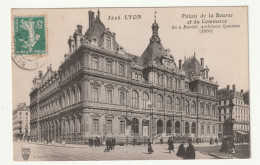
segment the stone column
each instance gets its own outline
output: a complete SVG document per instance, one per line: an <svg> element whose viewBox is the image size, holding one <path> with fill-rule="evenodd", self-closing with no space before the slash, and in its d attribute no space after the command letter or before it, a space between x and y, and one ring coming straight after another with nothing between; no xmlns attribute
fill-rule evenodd
<svg viewBox="0 0 260 165"><path fill-rule="evenodd" d="M137 119L139 120L139 136L142 136L143 135L142 126L142 118Z"/></svg>

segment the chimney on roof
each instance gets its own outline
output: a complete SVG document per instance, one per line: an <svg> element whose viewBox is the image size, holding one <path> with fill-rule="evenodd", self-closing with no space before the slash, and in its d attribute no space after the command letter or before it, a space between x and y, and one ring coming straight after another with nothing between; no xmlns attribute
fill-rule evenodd
<svg viewBox="0 0 260 165"><path fill-rule="evenodd" d="M201 58L201 65L204 70L204 58Z"/></svg>
<svg viewBox="0 0 260 165"><path fill-rule="evenodd" d="M39 78L42 78L42 71L40 69L39 74Z"/></svg>
<svg viewBox="0 0 260 165"><path fill-rule="evenodd" d="M234 85L231 87L233 88L233 92L237 91L236 90L236 86Z"/></svg>
<svg viewBox="0 0 260 165"><path fill-rule="evenodd" d="M179 68L181 71L182 67L182 60L179 60Z"/></svg>
<svg viewBox="0 0 260 165"><path fill-rule="evenodd" d="M229 91L230 90L230 86L228 84L227 86L227 90Z"/></svg>
<svg viewBox="0 0 260 165"><path fill-rule="evenodd" d="M88 12L89 16L89 29L93 24L93 22L95 18L94 19L94 14L96 14L92 11L90 11Z"/></svg>
<svg viewBox="0 0 260 165"><path fill-rule="evenodd" d="M243 93L243 88L241 91L242 95Z"/></svg>

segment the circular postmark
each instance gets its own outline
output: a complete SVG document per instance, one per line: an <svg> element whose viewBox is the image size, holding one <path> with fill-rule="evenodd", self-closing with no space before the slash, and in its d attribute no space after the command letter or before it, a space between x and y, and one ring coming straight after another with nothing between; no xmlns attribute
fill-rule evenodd
<svg viewBox="0 0 260 165"><path fill-rule="evenodd" d="M46 22L46 16L13 16L13 35L12 40L13 38L12 47L12 58L15 64L21 68L23 69L30 70L34 70L39 68L44 65L47 60L48 55L47 48L47 35Z"/></svg>

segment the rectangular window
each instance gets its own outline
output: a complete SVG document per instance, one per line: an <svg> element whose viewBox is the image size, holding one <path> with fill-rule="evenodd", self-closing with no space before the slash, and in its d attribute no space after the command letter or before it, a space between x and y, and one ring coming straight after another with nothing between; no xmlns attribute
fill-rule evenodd
<svg viewBox="0 0 260 165"><path fill-rule="evenodd" d="M28 112L26 112L26 115L28 115Z"/></svg>
<svg viewBox="0 0 260 165"><path fill-rule="evenodd" d="M106 64L106 70L108 73L112 73L112 62L111 61L107 61Z"/></svg>
<svg viewBox="0 0 260 165"><path fill-rule="evenodd" d="M93 131L94 133L98 133L99 131L99 120L97 119L93 119Z"/></svg>
<svg viewBox="0 0 260 165"><path fill-rule="evenodd" d="M97 87L93 87L92 90L93 101L94 101L98 102L98 88Z"/></svg>
<svg viewBox="0 0 260 165"><path fill-rule="evenodd" d="M107 120L107 133L112 133L112 120Z"/></svg>
<svg viewBox="0 0 260 165"><path fill-rule="evenodd" d="M120 121L120 133L123 134L125 133L125 121Z"/></svg>
<svg viewBox="0 0 260 165"><path fill-rule="evenodd" d="M124 76L125 70L124 65L120 64L119 67L119 75Z"/></svg>
<svg viewBox="0 0 260 165"><path fill-rule="evenodd" d="M109 88L106 92L106 99L107 103L113 104L112 103L112 90L110 89Z"/></svg>
<svg viewBox="0 0 260 165"><path fill-rule="evenodd" d="M210 126L207 126L207 133L209 136L210 132Z"/></svg>
<svg viewBox="0 0 260 165"><path fill-rule="evenodd" d="M98 67L98 58L94 57L93 56L92 63L93 69L96 69L97 71Z"/></svg>
<svg viewBox="0 0 260 165"><path fill-rule="evenodd" d="M106 47L107 49L111 49L111 37L106 37Z"/></svg>
<svg viewBox="0 0 260 165"><path fill-rule="evenodd" d="M125 105L125 95L123 91L120 91L119 96L120 94L120 105Z"/></svg>

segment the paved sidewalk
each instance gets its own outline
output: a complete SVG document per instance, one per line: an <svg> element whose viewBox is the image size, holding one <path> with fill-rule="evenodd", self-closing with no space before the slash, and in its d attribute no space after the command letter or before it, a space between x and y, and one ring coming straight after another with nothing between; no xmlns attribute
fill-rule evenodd
<svg viewBox="0 0 260 165"><path fill-rule="evenodd" d="M208 153L209 155L219 159L229 159L229 152L220 152L221 145L218 146L206 147L199 146L195 147L196 149L197 150L204 154ZM250 144L246 143L242 144L235 144L236 146L236 153L233 154L233 159L246 159L250 158Z"/></svg>

